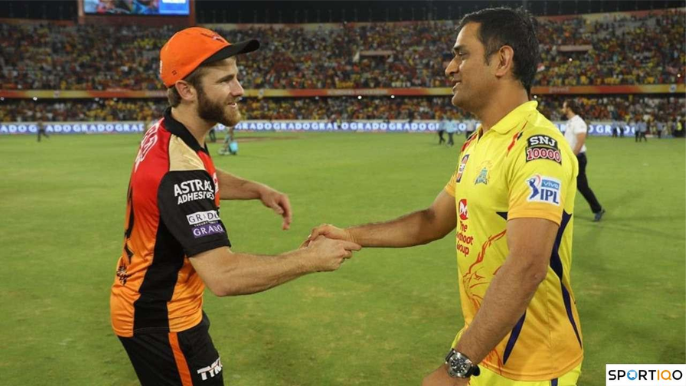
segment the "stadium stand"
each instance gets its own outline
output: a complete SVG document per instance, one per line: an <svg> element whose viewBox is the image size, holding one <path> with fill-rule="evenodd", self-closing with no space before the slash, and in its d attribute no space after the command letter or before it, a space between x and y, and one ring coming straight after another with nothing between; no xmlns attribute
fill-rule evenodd
<svg viewBox="0 0 686 386"><path fill-rule="evenodd" d="M208 25L234 42L253 36L262 42L261 50L240 61L241 82L248 91L243 102L244 118L258 120L430 120L445 116L458 120L473 118L450 105L448 83L444 75L455 33L455 21L392 22L271 25L222 24ZM0 100L0 122L28 122L39 118L50 121L150 121L160 116L166 105L163 87L157 76L159 48L180 26L161 26L77 24L72 21L51 22L45 21L0 23L0 96L15 93ZM537 95L541 110L553 120L562 120L558 109L570 88L585 88L584 93L574 92L581 102L581 115L592 121L633 122L655 119L667 122L686 116L683 88L686 71L686 51L683 44L685 7L664 10L539 17L542 60L534 85L547 91ZM358 97L354 89L388 89L378 95ZM123 93L118 97L87 97L96 92ZM28 95L33 91L43 91L53 97ZM607 91L602 87L627 86L619 91ZM60 95L68 92L82 92L86 94L74 97ZM326 94L322 90L341 90L340 94ZM393 90L411 90L391 97ZM660 90L645 90L654 86Z"/></svg>
<svg viewBox="0 0 686 386"><path fill-rule="evenodd" d="M241 62L244 88L294 89L447 87L443 64L451 55L455 26L453 21L430 22L364 23L329 26L306 25L284 29L257 27L242 29L216 29L230 40L236 41L251 37L260 39L263 49ZM161 89L162 85L157 78L157 57L162 44L178 27L155 28L136 26L115 27L96 25L65 26L52 24L26 25L0 24L1 85L6 90L48 89L53 90L106 90L110 89L153 90ZM686 53L682 50L684 30L682 9L664 13L627 16L623 14L598 17L575 16L562 18L541 18L542 64L536 80L536 85L547 86L664 84L684 83L683 77L686 72Z"/></svg>
<svg viewBox="0 0 686 386"><path fill-rule="evenodd" d="M451 119L473 119L470 115L452 106L447 97L409 97L401 98L379 97L366 97L360 100L356 97L326 98L247 98L243 103L243 114L246 119L261 120L386 120L406 120L411 119L428 120L446 115ZM167 105L166 100L161 99L149 100L141 99L121 100L108 99L90 100L62 100L58 102L6 99L0 103L0 121L32 121L38 115L49 121L148 121L160 117ZM683 100L672 96L586 96L576 99L581 109L580 115L590 120L601 121L640 121L646 116L667 121L683 116L684 108ZM559 109L566 96L538 96L540 110L554 121L564 120Z"/></svg>

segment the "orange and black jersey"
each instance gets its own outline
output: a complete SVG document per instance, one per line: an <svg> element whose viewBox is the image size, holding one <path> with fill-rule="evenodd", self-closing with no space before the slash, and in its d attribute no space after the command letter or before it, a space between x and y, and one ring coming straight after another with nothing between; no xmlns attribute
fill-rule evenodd
<svg viewBox="0 0 686 386"><path fill-rule="evenodd" d="M169 108L164 117L153 125L145 135L134 163L128 190L124 245L122 254L118 261L110 301L112 325L117 336L127 337L146 332L180 332L197 325L202 319L202 311L204 284L190 263L187 257L230 244L226 230L219 216L219 186L214 165L206 147L202 148L188 130L171 116Z"/></svg>

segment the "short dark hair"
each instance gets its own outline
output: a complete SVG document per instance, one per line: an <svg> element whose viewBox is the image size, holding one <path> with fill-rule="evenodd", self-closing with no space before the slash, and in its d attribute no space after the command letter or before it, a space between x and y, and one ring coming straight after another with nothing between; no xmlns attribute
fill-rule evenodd
<svg viewBox="0 0 686 386"><path fill-rule="evenodd" d="M219 62L213 62L201 65L188 75L183 80L187 82L197 89L201 88L201 80L204 74L205 69L219 65L220 60ZM167 95L168 101L171 107L176 107L180 104L182 99L175 86L173 85L167 89Z"/></svg>
<svg viewBox="0 0 686 386"><path fill-rule="evenodd" d="M485 9L465 15L460 21L458 28L458 32L469 23L479 23L478 37L485 48L485 60L488 65L490 55L496 52L504 45L510 46L514 51L513 64L514 62L513 74L522 84L529 94L537 69L540 54L539 43L537 36L538 23L531 13L522 8L513 9L502 7Z"/></svg>
<svg viewBox="0 0 686 386"><path fill-rule="evenodd" d="M571 99L567 99L563 100L563 107L566 103L567 108L576 113L580 112L579 111L579 106L577 102L575 100Z"/></svg>

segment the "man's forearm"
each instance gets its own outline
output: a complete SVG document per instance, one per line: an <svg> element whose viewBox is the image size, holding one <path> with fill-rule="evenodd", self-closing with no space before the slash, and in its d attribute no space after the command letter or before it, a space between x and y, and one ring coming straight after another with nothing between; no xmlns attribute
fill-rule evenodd
<svg viewBox="0 0 686 386"><path fill-rule="evenodd" d="M217 177L219 181L220 199L225 200L243 200L256 199L260 197L260 192L265 186L262 184L237 177L229 173L217 169Z"/></svg>
<svg viewBox="0 0 686 386"><path fill-rule="evenodd" d="M266 256L238 253L234 253L231 257L234 261L224 274L226 282L223 294L230 296L251 294L264 291L312 272L304 263L301 255L308 252L304 250L298 250L275 256Z"/></svg>
<svg viewBox="0 0 686 386"><path fill-rule="evenodd" d="M506 261L491 282L478 312L472 322L462 336L455 349L468 357L475 363L481 362L513 328L524 313L534 295L539 284L545 277L545 273L538 273L529 266L517 265Z"/></svg>
<svg viewBox="0 0 686 386"><path fill-rule="evenodd" d="M432 212L427 209L408 214L393 220L381 223L373 223L347 228L353 238L353 241L364 247L407 247L424 244L428 243L446 235L431 231Z"/></svg>
<svg viewBox="0 0 686 386"><path fill-rule="evenodd" d="M201 253L189 259L207 287L213 293L218 296L232 296L250 294L264 291L299 277L317 270L312 264L312 249L301 249L274 256L268 256L245 253L233 253L227 248L218 248L213 250Z"/></svg>

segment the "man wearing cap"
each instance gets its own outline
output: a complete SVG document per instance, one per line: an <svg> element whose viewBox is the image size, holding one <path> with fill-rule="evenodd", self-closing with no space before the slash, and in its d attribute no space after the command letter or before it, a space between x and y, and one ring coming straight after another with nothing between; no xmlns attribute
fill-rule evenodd
<svg viewBox="0 0 686 386"><path fill-rule="evenodd" d="M283 217L283 229L288 229L291 221L291 209L287 196L265 185L239 178L215 168L204 141L206 134L217 122L233 127L241 118L237 103L243 93L238 76L235 56L259 49L259 42L253 40L232 44L210 30L194 27L177 32L161 49L160 74L167 89L170 106L163 117L147 131L135 160L128 189L123 251L117 265L110 303L113 329L125 348L142 385L223 385L222 363L209 335L209 321L202 308L205 285L217 296L244 295L263 291L309 273L335 270L360 247L356 243L320 238L304 248L274 256L265 256L232 252L226 228L219 215L220 199L257 199Z"/></svg>

